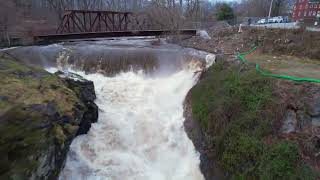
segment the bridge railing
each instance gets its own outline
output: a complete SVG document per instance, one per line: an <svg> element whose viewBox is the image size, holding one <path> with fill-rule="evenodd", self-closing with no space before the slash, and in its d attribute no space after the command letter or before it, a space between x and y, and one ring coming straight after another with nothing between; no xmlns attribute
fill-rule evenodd
<svg viewBox="0 0 320 180"><path fill-rule="evenodd" d="M89 32L108 32L117 31L138 30L144 30L148 29L148 24L146 18L137 15L131 12L107 11L100 11L78 10L67 10L64 14L61 22L56 32L58 34L70 33Z"/></svg>

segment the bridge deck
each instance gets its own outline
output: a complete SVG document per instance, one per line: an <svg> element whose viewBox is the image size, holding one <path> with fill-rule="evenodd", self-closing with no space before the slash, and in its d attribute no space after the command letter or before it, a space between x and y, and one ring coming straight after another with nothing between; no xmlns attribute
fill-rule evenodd
<svg viewBox="0 0 320 180"><path fill-rule="evenodd" d="M173 34L192 35L196 35L196 30L192 29L186 29L182 30L175 31L167 30L151 30L131 31L121 31L101 32L95 32L75 33L59 34L45 35L35 36L34 39L36 43L50 43L68 40L77 39L86 39L97 38L116 37L137 36L157 36L169 34Z"/></svg>

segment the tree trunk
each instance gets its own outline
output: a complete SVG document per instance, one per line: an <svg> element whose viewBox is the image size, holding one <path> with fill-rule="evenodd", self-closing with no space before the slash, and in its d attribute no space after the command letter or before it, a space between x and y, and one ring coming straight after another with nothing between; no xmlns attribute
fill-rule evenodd
<svg viewBox="0 0 320 180"><path fill-rule="evenodd" d="M7 44L9 48L11 45L10 37L7 31L5 33L4 31L5 39L7 40Z"/></svg>

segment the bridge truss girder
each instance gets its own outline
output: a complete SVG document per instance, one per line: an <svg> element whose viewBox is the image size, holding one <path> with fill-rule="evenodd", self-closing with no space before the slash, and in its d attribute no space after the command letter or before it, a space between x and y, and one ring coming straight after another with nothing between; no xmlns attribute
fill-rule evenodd
<svg viewBox="0 0 320 180"><path fill-rule="evenodd" d="M68 33L95 32L109 32L118 31L137 30L141 30L149 28L146 22L147 22L145 18L142 18L137 16L131 12L106 11L99 11L77 10L67 10L64 14L61 22L56 32L58 34Z"/></svg>

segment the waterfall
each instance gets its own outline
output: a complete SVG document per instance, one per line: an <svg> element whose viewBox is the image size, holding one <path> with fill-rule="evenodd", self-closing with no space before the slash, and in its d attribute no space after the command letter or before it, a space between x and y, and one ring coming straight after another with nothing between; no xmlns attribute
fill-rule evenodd
<svg viewBox="0 0 320 180"><path fill-rule="evenodd" d="M215 56L207 53L164 43L159 45L154 45L153 40L122 40L110 41L82 42L36 47L30 47L14 49L9 52L15 54L18 59L23 56L24 61L45 67L48 71L53 72L58 69L72 71L94 82L97 97L96 102L100 109L98 122L93 124L88 133L75 138L70 147L64 169L60 174L60 180L198 180L204 179L199 167L200 161L199 156L184 129L183 102L188 92L197 81L201 71L214 63Z"/></svg>
<svg viewBox="0 0 320 180"><path fill-rule="evenodd" d="M71 179L84 180L91 179L98 180L102 179L119 180L202 180L203 178L199 168L199 155L195 150L192 143L188 138L184 130L183 124L184 120L183 113L183 102L186 95L189 90L194 84L198 78L191 69L185 69L165 77L148 77L141 73L128 72L120 74L114 77L106 77L100 74L94 74L86 75L82 73L78 73L88 79L93 81L95 85L97 96L96 102L100 109L99 120L93 125L88 134L76 138L72 143L67 159L65 167L60 176L60 180L67 180Z"/></svg>

